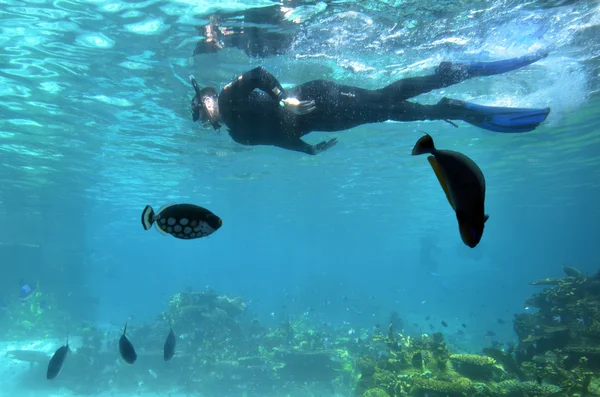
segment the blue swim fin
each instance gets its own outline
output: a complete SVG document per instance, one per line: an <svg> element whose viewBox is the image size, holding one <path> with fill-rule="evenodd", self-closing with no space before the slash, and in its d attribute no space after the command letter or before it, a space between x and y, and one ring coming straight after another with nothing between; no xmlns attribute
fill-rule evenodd
<svg viewBox="0 0 600 397"><path fill-rule="evenodd" d="M550 112L550 108L516 108L484 106L463 101L446 98L442 98L438 104L443 109L442 112L448 114L447 119L461 120L484 129L497 132L510 133L520 133L534 130L537 126L545 120Z"/></svg>
<svg viewBox="0 0 600 397"><path fill-rule="evenodd" d="M497 61L485 62L471 62L467 63L457 62L442 62L436 69L436 73L447 76L453 80L463 80L468 78L501 74L524 67L548 56L548 52L538 52L515 58Z"/></svg>

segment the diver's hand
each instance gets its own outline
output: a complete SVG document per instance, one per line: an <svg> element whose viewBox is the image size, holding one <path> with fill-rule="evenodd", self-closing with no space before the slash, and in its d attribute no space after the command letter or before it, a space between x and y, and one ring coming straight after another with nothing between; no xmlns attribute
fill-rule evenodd
<svg viewBox="0 0 600 397"><path fill-rule="evenodd" d="M334 138L328 141L323 141L317 144L312 146L313 152L314 155L318 154L336 145L337 144L337 140L338 139Z"/></svg>
<svg viewBox="0 0 600 397"><path fill-rule="evenodd" d="M296 98L286 98L281 101L282 106L287 110L295 114L300 115L308 114L316 109L315 102L313 101L301 101Z"/></svg>

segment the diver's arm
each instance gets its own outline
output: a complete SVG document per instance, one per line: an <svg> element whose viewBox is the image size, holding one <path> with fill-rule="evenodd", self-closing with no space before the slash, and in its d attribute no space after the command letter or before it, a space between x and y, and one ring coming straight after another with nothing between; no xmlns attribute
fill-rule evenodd
<svg viewBox="0 0 600 397"><path fill-rule="evenodd" d="M262 67L258 67L245 73L236 80L227 85L224 89L226 91L233 91L229 93L231 94L236 91L245 96L255 89L259 89L265 92L278 102L284 99L285 95L284 89L275 77Z"/></svg>
<svg viewBox="0 0 600 397"><path fill-rule="evenodd" d="M300 138L293 138L291 139L277 142L273 145L286 149L301 152L311 155L316 155L332 147L337 143L336 137L328 141L323 141L315 145L311 145L307 143Z"/></svg>

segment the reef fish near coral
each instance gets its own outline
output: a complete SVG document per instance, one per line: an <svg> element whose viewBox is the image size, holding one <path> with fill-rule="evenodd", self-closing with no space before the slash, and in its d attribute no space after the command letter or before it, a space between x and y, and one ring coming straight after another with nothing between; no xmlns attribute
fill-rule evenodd
<svg viewBox="0 0 600 397"><path fill-rule="evenodd" d="M58 348L50 360L48 364L47 373L46 377L49 380L56 378L61 371L65 360L69 351L69 344L67 336L66 345L61 346L59 349Z"/></svg>
<svg viewBox="0 0 600 397"><path fill-rule="evenodd" d="M132 364L136 362L137 356L134 347L126 336L127 323L125 325L124 330L122 335L119 341L119 350L120 354L124 361L128 363L128 364Z"/></svg>
<svg viewBox="0 0 600 397"><path fill-rule="evenodd" d="M164 345L164 352L163 350L164 361L168 361L172 359L174 357L176 345L176 338L172 328L171 328Z"/></svg>

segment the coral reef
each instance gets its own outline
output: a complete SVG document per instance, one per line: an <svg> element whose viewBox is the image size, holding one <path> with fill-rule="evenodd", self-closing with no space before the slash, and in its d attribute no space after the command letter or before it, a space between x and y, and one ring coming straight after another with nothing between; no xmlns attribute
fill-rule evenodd
<svg viewBox="0 0 600 397"><path fill-rule="evenodd" d="M566 277L542 280L531 284L545 289L534 294L525 304L539 310L515 315L513 326L519 340L517 346L496 344L483 350L481 355L449 350L442 333L411 335L396 332L393 325L402 323L396 319L383 331L378 327L368 331L316 326L309 315L286 316L279 324L268 328L246 314L246 301L242 298L216 294L212 291L178 293L170 298L168 308L154 323L143 325L129 323L128 336L138 349L140 358L134 367L115 365L116 344L122 329L120 325L113 330L100 330L89 324L80 324L74 333L82 337L81 345L73 348L70 369L61 373L62 385L76 392L102 391L109 387L117 387L122 391L140 393L147 389L155 392L201 394L214 389L233 396L243 389L247 395L263 395L274 392L284 395L310 395L313 387L324 387L328 392L361 397L463 397L600 396L600 274L588 277L572 267L564 267ZM34 295L31 301L14 309L9 318L16 324L28 321L35 324L32 331L58 338L63 336L39 307L41 295ZM48 354L31 350L6 351L7 358L27 362L34 366L43 366ZM164 366L161 348L170 326L178 337L177 352L173 361ZM23 337L23 331L14 335Z"/></svg>
<svg viewBox="0 0 600 397"><path fill-rule="evenodd" d="M359 361L361 374L356 390L358 395L365 395L369 390L380 389L390 396L512 396L516 397L565 395L574 396L600 396L600 273L589 278L575 268L564 266L565 277L539 280L529 284L547 288L527 300L526 305L539 309L536 313L515 314L514 329L519 339L518 346L501 349L496 346L485 348L482 355L451 353L445 345L441 334L423 335L419 338L412 338L397 334L390 328L386 335L381 334L373 338L374 343L384 344L388 353L375 362L364 357Z"/></svg>
<svg viewBox="0 0 600 397"><path fill-rule="evenodd" d="M0 321L3 325L0 329L0 338L5 340L34 339L41 339L66 332L64 325L64 319L68 317L67 313L61 310L56 303L56 297L52 294L46 293L38 286L27 300L13 299L0 312Z"/></svg>

